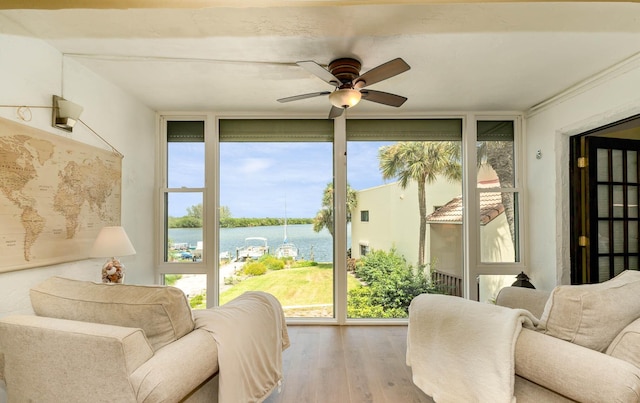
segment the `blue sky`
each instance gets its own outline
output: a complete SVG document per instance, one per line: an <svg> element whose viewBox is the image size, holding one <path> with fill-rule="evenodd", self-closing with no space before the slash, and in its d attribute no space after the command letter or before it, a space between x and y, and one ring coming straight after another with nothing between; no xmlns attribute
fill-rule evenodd
<svg viewBox="0 0 640 403"><path fill-rule="evenodd" d="M229 207L232 217L284 217L286 203L286 216L300 218L314 217L320 208L323 191L327 184L332 181L332 143L225 143L220 143L220 205ZM203 181L204 143L171 143L169 178L169 187L203 187ZM389 143L353 142L348 145L348 183L357 190L384 184L378 166L377 154L379 146ZM188 194L172 194L169 204L169 216L182 216L186 214L186 208L202 202L200 195Z"/></svg>

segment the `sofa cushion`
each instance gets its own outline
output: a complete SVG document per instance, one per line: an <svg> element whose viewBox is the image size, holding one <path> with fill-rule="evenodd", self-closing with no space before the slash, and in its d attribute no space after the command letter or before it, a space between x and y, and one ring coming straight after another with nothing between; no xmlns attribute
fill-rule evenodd
<svg viewBox="0 0 640 403"><path fill-rule="evenodd" d="M607 354L619 359L629 362L640 368L640 319L637 319L623 329L615 338L606 351Z"/></svg>
<svg viewBox="0 0 640 403"><path fill-rule="evenodd" d="M29 290L34 313L41 316L130 327L143 329L154 351L194 330L194 323L190 307L184 293L178 288L163 286L145 286L98 283L68 279L60 277L53 277Z"/></svg>
<svg viewBox="0 0 640 403"><path fill-rule="evenodd" d="M532 313L536 318L540 318L544 310L547 301L550 295L550 291L544 291L535 289L512 286L508 286L501 289L496 297L496 305L504 306L515 309L525 309Z"/></svg>
<svg viewBox="0 0 640 403"><path fill-rule="evenodd" d="M607 402L640 402L640 369L627 362L575 344L528 329L523 328L517 340L515 350L515 370L516 374L542 387L567 397L576 402L602 403ZM541 396L533 400L527 400L516 391L517 402L548 402Z"/></svg>
<svg viewBox="0 0 640 403"><path fill-rule="evenodd" d="M640 289L640 271L625 271L612 279L598 284L557 286L552 292L548 300L541 318L539 327L544 333L585 347L604 352L619 332L636 319L640 317Z"/></svg>

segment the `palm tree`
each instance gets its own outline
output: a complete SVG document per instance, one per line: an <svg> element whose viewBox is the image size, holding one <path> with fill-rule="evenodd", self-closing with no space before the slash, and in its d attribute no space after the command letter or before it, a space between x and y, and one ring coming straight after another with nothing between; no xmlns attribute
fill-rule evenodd
<svg viewBox="0 0 640 403"><path fill-rule="evenodd" d="M426 196L426 185L435 182L439 176L443 176L449 180L454 181L461 181L462 173L460 163L460 145L456 142L440 141L442 142L399 142L395 144L381 147L378 152L379 166L384 180L396 178L403 189L405 190L411 180L417 182L418 188L418 198L420 222L418 254L418 266L425 266L425 249L427 221Z"/></svg>
<svg viewBox="0 0 640 403"><path fill-rule="evenodd" d="M486 163L492 167L496 174L502 188L511 188L514 186L513 145L513 141L483 141L478 143L478 164ZM502 202L507 220L510 230L513 245L517 247L515 229L515 216L513 198L514 193L508 193L502 192Z"/></svg>
<svg viewBox="0 0 640 403"><path fill-rule="evenodd" d="M330 233L333 238L334 234L333 206L334 192L333 181L327 184L327 185L323 193L322 206L313 220L313 228L315 232L319 232L325 227ZM347 222L351 222L351 211L357 207L357 200L356 191L354 190L347 184Z"/></svg>

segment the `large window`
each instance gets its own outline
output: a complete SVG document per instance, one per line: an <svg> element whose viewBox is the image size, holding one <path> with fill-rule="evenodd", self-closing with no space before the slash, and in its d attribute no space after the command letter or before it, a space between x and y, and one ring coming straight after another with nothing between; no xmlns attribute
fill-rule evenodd
<svg viewBox="0 0 640 403"><path fill-rule="evenodd" d="M459 199L462 193L462 119L434 119L380 120L347 120L347 182L356 195L357 211L366 212L366 220L355 220L351 225L351 258L349 276L359 280L359 286L348 291L347 312L349 319L382 318L405 318L408 314L408 307L414 296L425 292L455 293L433 279L436 272L461 280L463 276L463 253L462 209L446 211L446 220L439 219L444 215L434 206L441 206Z"/></svg>
<svg viewBox="0 0 640 403"><path fill-rule="evenodd" d="M495 296L497 279L505 282L524 268L520 224L522 192L518 178L518 119L477 119L472 113L453 118L395 119L217 119L205 113L198 117L166 116L162 118L163 149L158 246L160 282L182 288L194 309L221 305L245 291L260 290L274 294L282 304L289 320L306 322L321 321L356 321L405 318L411 298L420 292L438 292L486 300Z"/></svg>

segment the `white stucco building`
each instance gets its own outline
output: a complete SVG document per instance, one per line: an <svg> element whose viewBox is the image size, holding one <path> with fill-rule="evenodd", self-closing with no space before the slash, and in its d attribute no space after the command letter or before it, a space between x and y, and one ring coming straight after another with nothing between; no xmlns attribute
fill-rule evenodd
<svg viewBox="0 0 640 403"><path fill-rule="evenodd" d="M417 184L411 181L405 190L396 182L363 190L357 191L357 211L352 213L351 234L351 254L353 258L358 258L368 250L387 250L394 248L411 264L415 266L418 260L419 220L419 213L417 189ZM444 178L426 186L426 192L427 211L432 212L438 207L443 205L462 191L460 182L451 183ZM428 248L424 260L428 262L430 258ZM429 245L430 234L426 234L426 245Z"/></svg>
<svg viewBox="0 0 640 403"><path fill-rule="evenodd" d="M357 192L358 208L352 215L351 234L351 254L353 258L359 258L371 250L389 250L393 248L411 264L416 267L418 260L419 224L419 214L417 188L416 182L411 182L407 189L402 189L398 183L393 183L362 190ZM425 262L430 263L430 268L459 279L463 278L463 207L460 182L451 183L442 177L439 181L426 185L427 215L427 231L425 237ZM499 192L480 192L480 258L482 262L515 262L515 250L508 222ZM500 187L496 174L490 167L484 166L480 171L478 178L478 189L495 189ZM484 282L480 297L491 298L504 282L513 282L512 275L501 281L498 277ZM496 283L496 287L485 285Z"/></svg>

